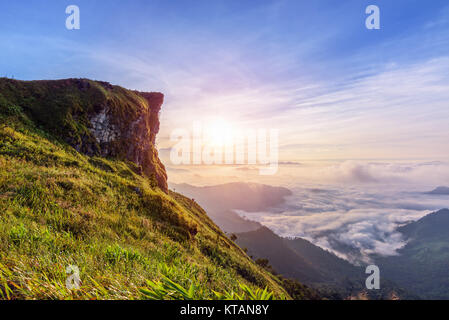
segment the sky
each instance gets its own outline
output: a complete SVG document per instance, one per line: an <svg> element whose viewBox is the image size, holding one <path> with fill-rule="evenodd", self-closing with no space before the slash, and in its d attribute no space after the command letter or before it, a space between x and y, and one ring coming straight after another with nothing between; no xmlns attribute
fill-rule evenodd
<svg viewBox="0 0 449 320"><path fill-rule="evenodd" d="M82 1L40 0L23 2L0 0L0 75L22 80L67 78L71 77L103 80L132 89L163 92L165 96L158 142L160 148L168 148L174 144L168 139L175 128L191 129L193 121L210 122L219 119L237 128L278 129L280 161L341 159L447 160L449 155L449 32L449 2L442 0L426 1L422 0L284 1L202 1ZM365 8L372 3L380 8L381 30L365 29ZM80 8L80 30L67 30L65 8L73 3Z"/></svg>

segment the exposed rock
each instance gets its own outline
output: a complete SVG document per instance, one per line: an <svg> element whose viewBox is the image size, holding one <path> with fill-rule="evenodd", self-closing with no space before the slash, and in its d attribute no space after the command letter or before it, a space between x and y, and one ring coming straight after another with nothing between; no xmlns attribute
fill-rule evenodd
<svg viewBox="0 0 449 320"><path fill-rule="evenodd" d="M132 113L127 113L123 114L123 108L118 111L107 104L97 108L97 112L90 116L90 130L96 141L100 147L99 151L102 156L111 157L121 157L133 162L141 169L142 173L148 176L154 176L159 187L166 192L168 191L167 180L165 169L158 156L157 150L155 146L156 135L159 130L159 113L163 100L163 94L159 93L146 93L135 91L133 92L146 100L146 104L141 105L140 108ZM87 153L93 148L88 148Z"/></svg>
<svg viewBox="0 0 449 320"><path fill-rule="evenodd" d="M107 114L107 108L103 108L99 114L93 116L90 120L92 126L91 131L97 140L100 144L104 144L109 143L117 139L119 134L118 129L114 125L110 123L109 117Z"/></svg>
<svg viewBox="0 0 449 320"><path fill-rule="evenodd" d="M164 165L160 161L155 145L156 135L159 130L159 114L164 98L163 93L131 91L109 83L84 79L44 80L40 81L18 81L4 78L0 84L0 89L14 102L23 108L38 125L46 128L55 135L62 138L80 152L92 156L112 157L133 162L136 166L135 169L139 174L143 174L153 179L161 189L168 192L167 177ZM30 98L24 101L25 96Z"/></svg>

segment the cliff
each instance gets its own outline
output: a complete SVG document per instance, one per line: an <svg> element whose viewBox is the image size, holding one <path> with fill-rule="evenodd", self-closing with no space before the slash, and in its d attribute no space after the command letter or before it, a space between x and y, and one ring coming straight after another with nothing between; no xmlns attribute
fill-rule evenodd
<svg viewBox="0 0 449 320"><path fill-rule="evenodd" d="M265 288L277 298L291 298L279 279L258 266L232 241L219 229L196 202L177 193L167 190L165 170L158 158L154 144L159 125L158 115L163 99L161 93L144 93L127 90L107 83L82 79L73 79L53 81L18 81L0 78L0 299L218 299L269 298ZM67 266L78 266L80 273L80 290L72 290L66 286Z"/></svg>
<svg viewBox="0 0 449 320"><path fill-rule="evenodd" d="M0 104L21 106L24 112L38 125L68 143L78 151L90 156L99 156L130 161L134 163L136 172L143 174L154 180L161 189L168 192L167 177L164 165L160 161L155 144L156 135L159 130L159 114L164 98L163 93L131 91L108 83L83 79L73 79L46 81L20 81L8 79L0 79Z"/></svg>

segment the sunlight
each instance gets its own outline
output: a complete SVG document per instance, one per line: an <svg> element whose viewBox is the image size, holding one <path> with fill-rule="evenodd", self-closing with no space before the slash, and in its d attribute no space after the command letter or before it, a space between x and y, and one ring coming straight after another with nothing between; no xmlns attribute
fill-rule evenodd
<svg viewBox="0 0 449 320"><path fill-rule="evenodd" d="M208 124L204 128L204 141L209 145L214 147L228 145L233 143L233 126L227 121L221 118L217 118L211 121L208 121Z"/></svg>

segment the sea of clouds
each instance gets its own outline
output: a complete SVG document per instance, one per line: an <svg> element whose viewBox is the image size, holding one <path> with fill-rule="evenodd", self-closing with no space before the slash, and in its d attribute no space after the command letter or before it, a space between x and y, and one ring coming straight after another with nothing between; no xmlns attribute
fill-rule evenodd
<svg viewBox="0 0 449 320"><path fill-rule="evenodd" d="M373 255L389 256L398 254L398 250L408 242L397 229L397 227L418 219L433 211L449 207L449 195L433 195L426 193L441 185L449 185L449 163L436 161L403 163L345 161L337 163L310 167L306 165L300 170L306 170L309 174L306 185L299 175L295 178L294 170L290 170L291 176L288 186L293 192L284 205L261 212L253 212L235 211L240 215L248 219L260 222L281 236L288 237L302 237L354 263L370 262ZM309 175L314 171L315 180Z"/></svg>

